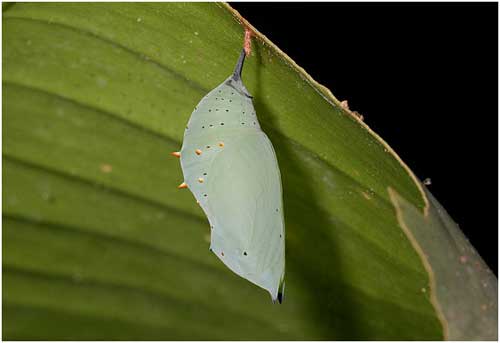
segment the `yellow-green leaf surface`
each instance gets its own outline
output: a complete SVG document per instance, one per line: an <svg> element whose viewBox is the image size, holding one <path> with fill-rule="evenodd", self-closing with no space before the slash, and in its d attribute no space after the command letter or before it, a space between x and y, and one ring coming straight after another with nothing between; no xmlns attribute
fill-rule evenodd
<svg viewBox="0 0 500 343"><path fill-rule="evenodd" d="M283 181L286 229L286 293L283 305L274 305L265 291L232 273L209 250L209 224L189 191L175 188L183 180L178 160L168 155L180 148L185 125L197 102L231 73L242 46L243 20L227 5L212 3L19 3L3 8L3 330L5 339L197 340L202 339L260 340L373 339L443 339L446 329L432 296L429 274L419 253L401 225L387 189L392 189L420 214L428 207L427 197L413 175L388 146L266 38L254 30L253 52L244 65L243 80L253 96L258 118L275 147Z"/></svg>

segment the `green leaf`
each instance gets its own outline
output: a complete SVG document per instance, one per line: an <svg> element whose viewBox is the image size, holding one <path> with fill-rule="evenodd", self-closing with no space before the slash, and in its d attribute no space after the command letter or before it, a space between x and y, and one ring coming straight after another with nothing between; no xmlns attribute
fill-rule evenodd
<svg viewBox="0 0 500 343"><path fill-rule="evenodd" d="M268 293L230 272L208 249L209 225L189 192L175 188L183 180L179 164L169 153L180 149L183 131L191 112L201 98L230 74L242 46L244 20L227 5L208 3L19 3L3 8L3 324L4 339L203 340L440 339L448 333L435 299L437 276L432 279L414 240L402 226L409 207L409 226L418 221L418 214L432 206L418 181L390 147L335 98L254 28L253 53L246 61L242 78L253 97L258 117L276 150L283 180L286 228L286 291L284 305L272 305Z"/></svg>

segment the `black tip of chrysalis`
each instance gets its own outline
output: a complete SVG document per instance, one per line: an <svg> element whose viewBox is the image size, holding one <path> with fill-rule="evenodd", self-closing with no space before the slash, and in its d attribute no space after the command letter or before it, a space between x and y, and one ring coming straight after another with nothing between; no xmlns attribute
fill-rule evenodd
<svg viewBox="0 0 500 343"><path fill-rule="evenodd" d="M280 292L278 292L278 294L277 299L280 304L282 304L283 298L283 294Z"/></svg>
<svg viewBox="0 0 500 343"><path fill-rule="evenodd" d="M239 57L233 73L232 79L236 81L241 80L241 75L244 62L246 54L244 49L242 49L242 51Z"/></svg>
<svg viewBox="0 0 500 343"><path fill-rule="evenodd" d="M244 62L246 54L243 48L238 60L233 73L225 82L226 85L233 88L240 94L249 98L253 98L252 97L244 85L241 76Z"/></svg>

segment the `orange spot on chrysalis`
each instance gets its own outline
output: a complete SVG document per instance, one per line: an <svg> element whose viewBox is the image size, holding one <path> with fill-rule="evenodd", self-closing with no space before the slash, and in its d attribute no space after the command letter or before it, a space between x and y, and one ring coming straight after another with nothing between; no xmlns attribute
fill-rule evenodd
<svg viewBox="0 0 500 343"><path fill-rule="evenodd" d="M202 153L203 152L199 149L196 149L195 152L197 155L201 155Z"/></svg>
<svg viewBox="0 0 500 343"><path fill-rule="evenodd" d="M244 47L245 52L246 56L249 56L251 52L251 40L252 32L247 28L245 28Z"/></svg>
<svg viewBox="0 0 500 343"><path fill-rule="evenodd" d="M181 157L181 153L179 152L172 152L171 155L176 157L179 158Z"/></svg>
<svg viewBox="0 0 500 343"><path fill-rule="evenodd" d="M204 181L204 179L200 177L199 179L198 177L198 182L201 183L205 182Z"/></svg>
<svg viewBox="0 0 500 343"><path fill-rule="evenodd" d="M184 182L180 184L177 188L181 189L188 188L188 185Z"/></svg>
<svg viewBox="0 0 500 343"><path fill-rule="evenodd" d="M224 147L224 143L223 142L219 142L218 144L220 147Z"/></svg>

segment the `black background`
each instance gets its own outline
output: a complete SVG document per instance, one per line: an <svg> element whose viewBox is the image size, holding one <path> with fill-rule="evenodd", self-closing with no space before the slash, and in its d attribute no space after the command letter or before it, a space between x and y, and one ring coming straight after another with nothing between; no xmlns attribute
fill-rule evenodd
<svg viewBox="0 0 500 343"><path fill-rule="evenodd" d="M339 100L348 100L350 108L363 114L366 123L387 142L422 180L428 177L432 179L430 190L457 223L489 266L497 273L498 225L498 64L497 3L470 4L408 3L404 4L326 3L239 3L230 4L302 67L316 80L330 89Z"/></svg>

